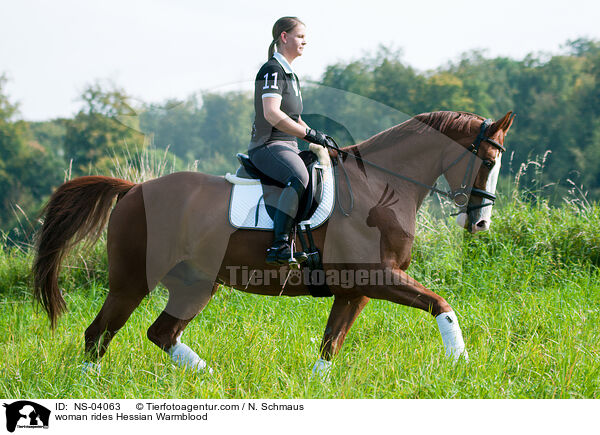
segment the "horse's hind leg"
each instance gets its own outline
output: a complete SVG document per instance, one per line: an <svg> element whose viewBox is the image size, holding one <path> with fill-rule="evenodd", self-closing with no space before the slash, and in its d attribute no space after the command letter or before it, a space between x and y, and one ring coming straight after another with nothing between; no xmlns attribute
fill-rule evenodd
<svg viewBox="0 0 600 435"><path fill-rule="evenodd" d="M176 272L181 271L182 267L178 267L163 280L163 284L169 289L169 301L165 309L147 331L148 339L164 351L168 353L174 362L182 367L199 371L206 370L212 374L212 370L202 358L186 344L181 342L181 335L184 329L195 316L199 312L204 308L212 296L218 289L218 283L210 284L205 281L195 283L191 286L185 286Z"/></svg>
<svg viewBox="0 0 600 435"><path fill-rule="evenodd" d="M111 340L118 331L125 323L140 302L142 298L130 298L119 296L109 293L102 308L95 319L85 332L85 349L87 357L93 362L97 362L105 353Z"/></svg>
<svg viewBox="0 0 600 435"><path fill-rule="evenodd" d="M125 323L142 300L148 293L146 282L145 272L135 265L136 260L131 257L127 259L120 256L125 253L115 253L114 247L109 250L109 293L99 313L85 332L85 352L92 361L97 361L103 356L112 338Z"/></svg>
<svg viewBox="0 0 600 435"><path fill-rule="evenodd" d="M212 370L202 358L186 344L181 342L181 335L186 326L193 319L181 320L163 311L152 325L147 332L148 339L170 355L173 361L182 367L200 371L201 370L207 370L211 374Z"/></svg>
<svg viewBox="0 0 600 435"><path fill-rule="evenodd" d="M109 292L102 308L95 319L85 332L85 348L87 356L93 361L99 360L104 354L111 340L117 332L124 324L141 301L148 293L146 274L146 224L143 200L140 186L136 186L118 203L113 212L109 221L107 243L109 270Z"/></svg>

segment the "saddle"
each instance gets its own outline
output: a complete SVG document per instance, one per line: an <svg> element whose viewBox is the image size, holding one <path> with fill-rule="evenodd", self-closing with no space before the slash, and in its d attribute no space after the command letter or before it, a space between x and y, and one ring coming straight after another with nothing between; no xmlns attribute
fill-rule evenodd
<svg viewBox="0 0 600 435"><path fill-rule="evenodd" d="M308 170L309 178L308 184L300 200L297 214L294 221L298 223L307 219L315 212L323 197L323 166L319 164L317 155L311 151L302 151L299 154ZM251 161L247 155L238 152L237 159L241 163L235 175L240 178L255 179L260 179L263 190L263 197L266 210L272 220L274 217L275 208L268 204L273 204L277 202L280 194L285 185L261 172Z"/></svg>
<svg viewBox="0 0 600 435"><path fill-rule="evenodd" d="M241 229L272 230L274 211L281 191L285 186L280 182L269 177L256 168L247 155L239 153L237 157L240 165L235 174L226 174L225 179L233 185L230 198L229 217L230 224L234 227ZM302 223L309 224L313 229L326 222L333 210L335 193L335 184L332 161L325 149L319 146L311 146L312 151L302 151L300 155L308 169L309 177L309 182L300 201L297 214L294 220L296 224Z"/></svg>

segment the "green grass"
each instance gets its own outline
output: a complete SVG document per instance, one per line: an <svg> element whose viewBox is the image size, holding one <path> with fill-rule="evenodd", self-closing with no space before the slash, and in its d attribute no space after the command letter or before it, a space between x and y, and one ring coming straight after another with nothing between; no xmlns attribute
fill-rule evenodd
<svg viewBox="0 0 600 435"><path fill-rule="evenodd" d="M372 299L353 326L326 382L309 378L331 304L331 299L267 297L246 294L222 287L207 307L187 328L182 339L216 370L213 376L188 372L174 366L168 357L146 339L146 330L166 304L166 292L161 288L145 299L113 341L98 373L81 371L83 333L100 308L106 294L106 258L102 241L89 253L72 254L61 279L70 311L61 320L53 335L43 312L32 305L28 277L32 254L13 248L0 251L0 398L560 398L600 398L600 281L597 267L600 256L600 210L597 206L548 208L544 203L529 205L513 198L504 198L494 212L492 231L473 237L454 228L449 218L435 218L424 210L409 273L448 300L458 313L471 361L453 366L446 358L435 320L425 312Z"/></svg>

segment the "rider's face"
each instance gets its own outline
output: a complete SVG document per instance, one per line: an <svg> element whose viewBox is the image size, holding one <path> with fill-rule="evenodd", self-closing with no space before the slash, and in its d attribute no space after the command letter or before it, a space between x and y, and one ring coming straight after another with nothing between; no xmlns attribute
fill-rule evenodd
<svg viewBox="0 0 600 435"><path fill-rule="evenodd" d="M302 24L297 24L292 31L288 32L283 32L282 35L283 51L291 57L295 58L302 55L304 47L306 44L306 27Z"/></svg>

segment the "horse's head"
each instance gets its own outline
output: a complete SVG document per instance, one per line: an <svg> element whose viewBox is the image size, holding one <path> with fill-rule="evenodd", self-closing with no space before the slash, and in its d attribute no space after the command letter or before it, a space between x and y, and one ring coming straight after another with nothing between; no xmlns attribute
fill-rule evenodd
<svg viewBox="0 0 600 435"><path fill-rule="evenodd" d="M475 136L469 135L455 140L467 149L466 157L461 157L451 163L447 163L445 176L454 194L455 204L461 208L456 221L458 225L473 233L490 229L491 215L495 199L495 194L504 148L504 139L514 119L513 112L509 112L498 121L489 124L479 119L472 119L473 127L469 130L477 132ZM452 164L458 160L459 164ZM474 158L475 154L479 158ZM463 156L465 152L461 151Z"/></svg>

